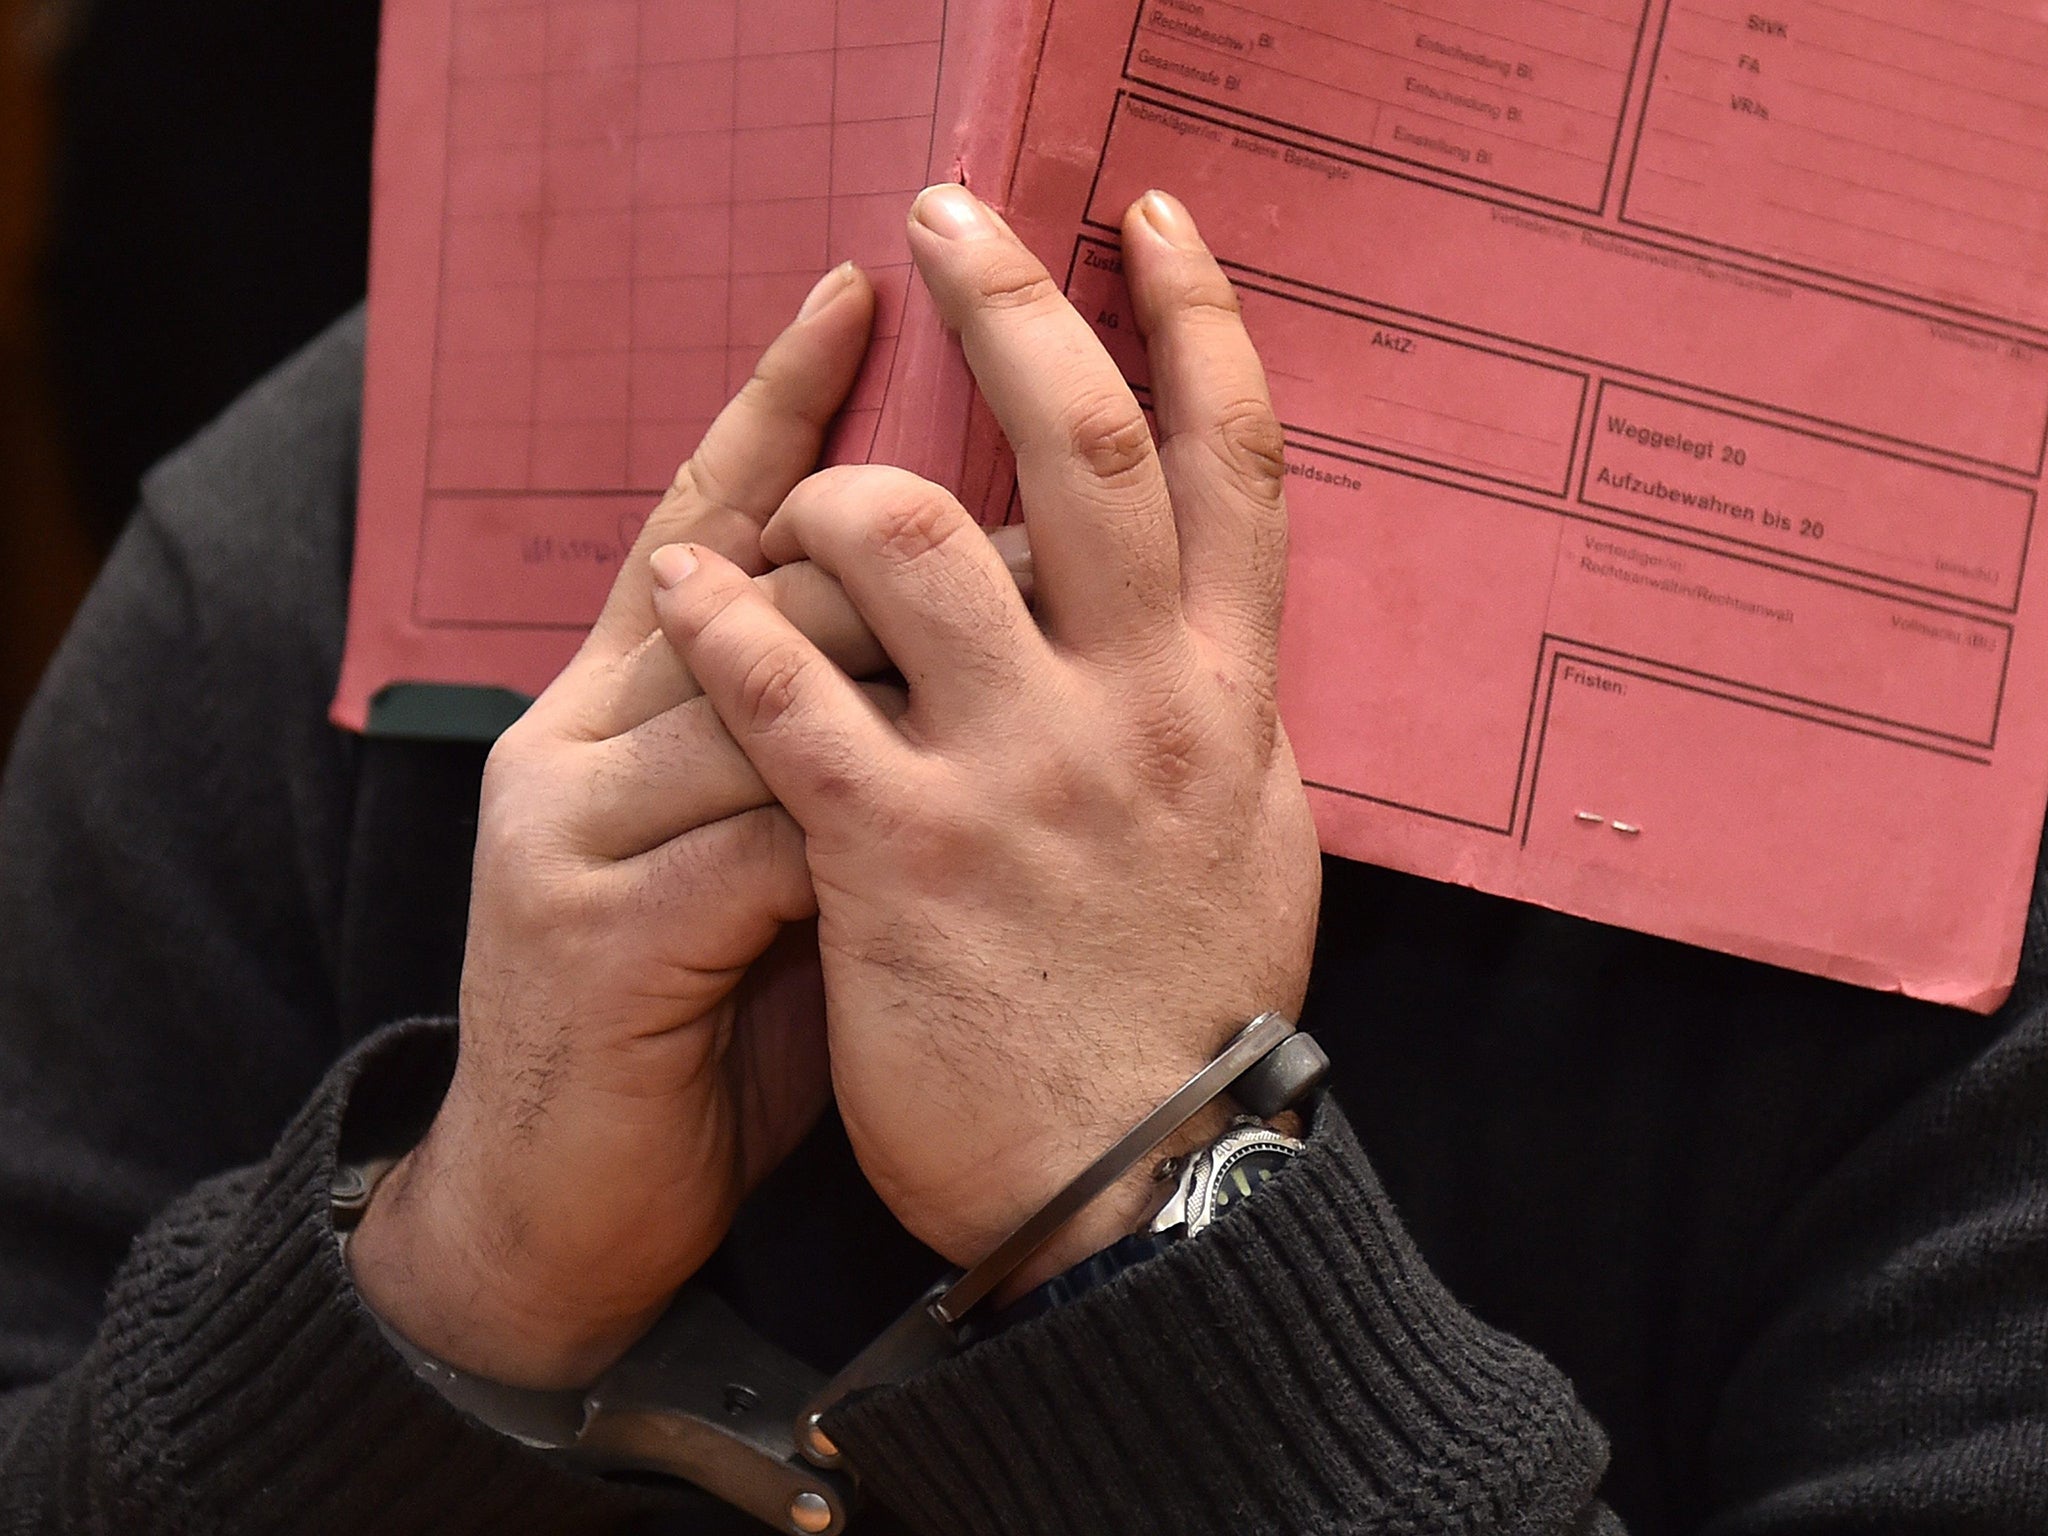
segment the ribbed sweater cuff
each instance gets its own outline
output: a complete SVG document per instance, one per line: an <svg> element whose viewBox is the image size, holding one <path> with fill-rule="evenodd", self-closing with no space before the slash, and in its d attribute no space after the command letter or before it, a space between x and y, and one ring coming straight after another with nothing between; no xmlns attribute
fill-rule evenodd
<svg viewBox="0 0 2048 1536"><path fill-rule="evenodd" d="M1412 1246L1340 1111L1326 1101L1301 1159L1209 1230L1059 1310L999 1335L901 1386L868 1394L840 1410L827 1425L873 1492L926 1532L1229 1535L1251 1531L1533 1532L1568 1528L1592 1496L1606 1462L1606 1442L1560 1373L1532 1350L1482 1323L1450 1297Z"/></svg>
<svg viewBox="0 0 2048 1536"><path fill-rule="evenodd" d="M116 1280L92 1361L94 1439L126 1512L109 1524L123 1529L233 1532L312 1530L438 1533L616 1530L624 1518L649 1509L649 1497L572 1475L464 1417L413 1376L381 1335L349 1283L329 1217L328 1191L346 1113L351 1140L379 1134L438 1103L453 1060L452 1028L412 1023L377 1035L336 1067L263 1165L213 1179L176 1203L141 1237Z"/></svg>

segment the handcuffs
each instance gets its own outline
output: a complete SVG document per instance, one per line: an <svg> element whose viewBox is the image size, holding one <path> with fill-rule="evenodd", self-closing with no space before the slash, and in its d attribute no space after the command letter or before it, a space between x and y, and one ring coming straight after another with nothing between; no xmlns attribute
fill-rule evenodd
<svg viewBox="0 0 2048 1536"><path fill-rule="evenodd" d="M1060 1228L1226 1091L1248 1115L1267 1121L1302 1103L1328 1077L1329 1061L1312 1037L1271 1011L1248 1023L1214 1058L971 1269L946 1274L839 1373L829 1379L765 1341L707 1287L686 1286L652 1330L588 1389L551 1392L515 1388L474 1376L424 1353L379 1318L379 1328L415 1373L459 1409L493 1430L592 1472L652 1472L682 1479L792 1536L841 1536L858 1502L858 1479L822 1426L823 1415L853 1393L899 1383L964 1348L963 1324ZM334 1226L344 1246L395 1158L338 1167L330 1194Z"/></svg>

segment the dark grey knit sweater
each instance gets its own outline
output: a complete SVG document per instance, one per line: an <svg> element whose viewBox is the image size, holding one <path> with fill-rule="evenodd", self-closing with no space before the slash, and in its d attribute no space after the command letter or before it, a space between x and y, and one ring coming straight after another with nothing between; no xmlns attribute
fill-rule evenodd
<svg viewBox="0 0 2048 1536"><path fill-rule="evenodd" d="M1835 986L1355 866L1332 864L1309 1020L1336 1058L1338 1093L1303 1162L1209 1233L899 1389L864 1398L832 1423L880 1504L855 1529L936 1533L1593 1532L1659 1533L2048 1532L2048 928L2038 917L2015 1001L1990 1021ZM480 750L349 739L323 723L341 643L360 378L360 327L348 322L150 479L141 511L54 669L17 749L0 809L0 1530L45 1532L716 1532L753 1528L695 1494L585 1482L465 1421L409 1376L350 1292L324 1210L336 1142L400 1138L429 1114L448 1071L455 994ZM755 1199L706 1275L763 1331L822 1368L847 1358L936 1271L866 1189L830 1122Z"/></svg>

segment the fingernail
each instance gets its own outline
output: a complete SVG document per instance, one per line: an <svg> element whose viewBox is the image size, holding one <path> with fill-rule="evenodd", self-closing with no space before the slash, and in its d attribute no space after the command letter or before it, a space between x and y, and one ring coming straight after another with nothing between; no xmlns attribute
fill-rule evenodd
<svg viewBox="0 0 2048 1536"><path fill-rule="evenodd" d="M1159 235L1176 247L1187 249L1202 249L1202 241L1193 219L1182 204L1170 194L1159 190L1146 192L1140 201L1142 214Z"/></svg>
<svg viewBox="0 0 2048 1536"><path fill-rule="evenodd" d="M796 318L799 322L810 319L829 305L850 283L854 269L853 262L842 263L823 276L810 291L798 311Z"/></svg>
<svg viewBox="0 0 2048 1536"><path fill-rule="evenodd" d="M699 562L695 552L687 545L673 544L657 548L650 556L650 566L655 580L662 589L674 589L698 569Z"/></svg>
<svg viewBox="0 0 2048 1536"><path fill-rule="evenodd" d="M953 184L942 184L926 188L913 204L912 217L934 233L946 239L972 239L989 237L997 232L997 226L986 208L964 187Z"/></svg>

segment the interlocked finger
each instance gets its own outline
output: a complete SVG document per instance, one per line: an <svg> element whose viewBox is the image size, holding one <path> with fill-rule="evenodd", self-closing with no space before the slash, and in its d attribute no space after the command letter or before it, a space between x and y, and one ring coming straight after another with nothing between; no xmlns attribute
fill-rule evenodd
<svg viewBox="0 0 2048 1536"><path fill-rule="evenodd" d="M771 803L700 828L693 835L669 839L604 871L603 881L617 892L621 904L641 908L650 922L695 923L706 906L719 911L723 952L701 949L689 956L692 964L706 970L737 969L750 963L774 938L781 924L799 922L815 913L816 903L805 855L805 835L782 807ZM666 911L647 906L688 892L689 907Z"/></svg>
<svg viewBox="0 0 2048 1536"><path fill-rule="evenodd" d="M575 723L578 734L593 740L625 733L702 694L702 689L658 629L651 629L639 645L593 674ZM806 560L771 568L755 580L775 607L843 671L854 678L870 677L888 668L888 657L833 575ZM748 542L758 546L759 530L749 530Z"/></svg>
<svg viewBox="0 0 2048 1536"><path fill-rule="evenodd" d="M915 770L916 756L882 711L780 613L745 573L713 552L697 546L667 546L651 557L658 585L655 606L663 631L771 792L808 828L872 808L877 784L900 784Z"/></svg>
<svg viewBox="0 0 2048 1536"><path fill-rule="evenodd" d="M655 629L631 652L590 673L571 724L577 735L593 741L619 735L701 695L701 689L665 638ZM852 678L869 678L884 672L892 662L835 576L809 559L792 559L755 579L779 610L830 659ZM1028 532L1022 526L994 529L987 537L1027 605L1032 597L1033 578Z"/></svg>
<svg viewBox="0 0 2048 1536"><path fill-rule="evenodd" d="M676 837L775 800L755 768L735 742L709 700L700 695L614 737L576 746L579 771L566 782L587 787L585 802L572 808L579 844L594 856L614 860L635 856ZM902 690L887 683L859 685L874 707L887 718L899 717L907 704Z"/></svg>
<svg viewBox="0 0 2048 1536"><path fill-rule="evenodd" d="M1002 554L950 493L910 472L885 466L849 466L820 472L799 484L762 532L762 550L771 560L806 558L838 579L908 684L914 700L944 717L988 707L1013 694L1020 679L1046 656L1046 647Z"/></svg>
<svg viewBox="0 0 2048 1536"><path fill-rule="evenodd" d="M797 481L815 467L828 426L852 387L863 357L874 310L874 291L866 276L849 263L825 275L798 315L764 353L750 378L712 424L638 535L572 672L584 664L604 666L637 647L652 627L648 554L657 547L685 538L718 550L752 573L763 569L755 545L759 529Z"/></svg>

